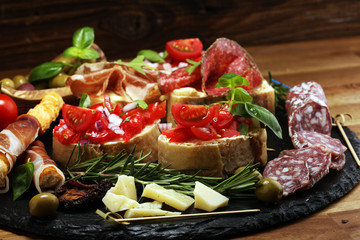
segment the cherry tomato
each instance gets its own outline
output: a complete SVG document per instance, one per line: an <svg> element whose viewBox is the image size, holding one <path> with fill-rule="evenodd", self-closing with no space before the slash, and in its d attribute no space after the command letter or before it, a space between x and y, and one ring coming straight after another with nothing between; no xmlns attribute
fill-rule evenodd
<svg viewBox="0 0 360 240"><path fill-rule="evenodd" d="M212 121L212 125L217 129L223 128L227 125L233 120L233 116L231 114L228 110L228 108L227 104L221 106L218 104L214 104L214 108L215 107L219 110L215 111L215 115Z"/></svg>
<svg viewBox="0 0 360 240"><path fill-rule="evenodd" d="M58 138L57 138L60 143L64 144L68 144L77 143L80 139L80 134L76 134L76 132L70 128L65 128L67 129L63 129L60 133L57 134Z"/></svg>
<svg viewBox="0 0 360 240"><path fill-rule="evenodd" d="M159 119L164 118L166 115L166 101L163 101L163 102L159 104L158 102L153 103L149 105L147 110L144 114L144 116L146 119L146 124L151 124L155 121Z"/></svg>
<svg viewBox="0 0 360 240"><path fill-rule="evenodd" d="M193 134L198 138L204 140L210 140L218 138L218 136L216 130L210 125L208 126L202 127L198 127L192 126L190 129Z"/></svg>
<svg viewBox="0 0 360 240"><path fill-rule="evenodd" d="M102 143L106 141L108 141L116 137L116 134L112 131L108 129L104 129L99 132L93 131L92 131L87 134L88 139L93 143L98 144Z"/></svg>
<svg viewBox="0 0 360 240"><path fill-rule="evenodd" d="M190 38L188 39L183 39L173 40L166 43L166 50L170 56L172 58L181 61L186 61L186 59L195 58L200 56L202 52L203 48L203 45L201 41L197 38Z"/></svg>
<svg viewBox="0 0 360 240"><path fill-rule="evenodd" d="M15 121L18 115L18 109L16 104L12 98L4 94L0 94L0 111L1 115L0 120L0 131L5 128L11 123Z"/></svg>
<svg viewBox="0 0 360 240"><path fill-rule="evenodd" d="M222 129L218 131L222 138L228 138L238 136L240 135L240 132L236 130L232 129Z"/></svg>
<svg viewBox="0 0 360 240"><path fill-rule="evenodd" d="M64 104L62 110L63 117L66 124L71 128L77 132L81 132L86 130L91 127L95 120L95 115L92 110L75 106Z"/></svg>
<svg viewBox="0 0 360 240"><path fill-rule="evenodd" d="M169 139L170 137L169 142L185 142L195 137L189 128L186 128L180 125L179 125L173 129L167 131L163 131L163 134L167 136Z"/></svg>
<svg viewBox="0 0 360 240"><path fill-rule="evenodd" d="M208 107L201 105L193 105L179 104L176 104L172 105L172 110L171 110L174 118L177 123L186 127L198 126L197 127L208 125L207 124L213 119L216 109L213 107Z"/></svg>

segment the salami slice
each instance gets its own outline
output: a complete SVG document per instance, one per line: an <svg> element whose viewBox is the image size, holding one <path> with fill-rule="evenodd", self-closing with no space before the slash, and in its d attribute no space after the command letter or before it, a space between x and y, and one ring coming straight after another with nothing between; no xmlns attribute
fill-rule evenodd
<svg viewBox="0 0 360 240"><path fill-rule="evenodd" d="M292 140L295 148L303 148L308 147L319 144L324 146L331 152L332 158L332 162L330 168L338 170L342 169L345 163L345 156L343 156L347 148L343 145L339 139L336 139L324 134L316 132L306 131L299 131L294 134Z"/></svg>
<svg viewBox="0 0 360 240"><path fill-rule="evenodd" d="M302 159L307 162L307 165L309 169L309 184L307 188L310 188L316 183L329 173L329 169L331 162L331 153L327 149L327 148L321 145L314 145L307 148L287 150L282 151L279 156L284 156L284 155L293 157L297 159Z"/></svg>
<svg viewBox="0 0 360 240"><path fill-rule="evenodd" d="M202 58L201 70L203 78L203 89L209 96L223 96L230 90L227 87L215 88L215 86L221 76L226 73L233 72L245 77L249 82L248 89L254 88L260 85L263 79L259 70L254 61L247 51L236 42L225 38L219 38L206 51Z"/></svg>
<svg viewBox="0 0 360 240"><path fill-rule="evenodd" d="M304 82L291 88L287 94L286 103L286 109L288 116L289 135L292 137L296 131L312 131L319 132L325 134L330 135L332 126L332 121L330 113L327 105L327 101L324 92L322 88L318 83L310 81L311 82Z"/></svg>
<svg viewBox="0 0 360 240"><path fill-rule="evenodd" d="M282 185L283 189L283 196L288 196L299 190L306 189L309 185L309 169L307 165L307 162L302 159L297 159L291 156L284 155L273 160L268 162L263 172L263 178L271 178L276 180Z"/></svg>

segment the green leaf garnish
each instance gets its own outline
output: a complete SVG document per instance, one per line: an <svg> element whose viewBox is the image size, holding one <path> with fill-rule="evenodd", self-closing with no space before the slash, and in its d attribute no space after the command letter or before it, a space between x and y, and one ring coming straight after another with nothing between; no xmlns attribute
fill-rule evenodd
<svg viewBox="0 0 360 240"><path fill-rule="evenodd" d="M84 27L75 31L74 35L73 36L73 46L79 48L79 49L83 49L90 48L94 41L95 36L94 31L94 29L90 27Z"/></svg>
<svg viewBox="0 0 360 240"><path fill-rule="evenodd" d="M245 89L241 88L231 88L227 96L226 95L227 100L231 100L232 99L238 102L252 102L253 98L251 96Z"/></svg>
<svg viewBox="0 0 360 240"><path fill-rule="evenodd" d="M40 80L42 80L54 77L55 76L61 72L63 67L65 66L65 64L61 62L45 62L38 66L33 69L29 76L29 82L31 83Z"/></svg>
<svg viewBox="0 0 360 240"><path fill-rule="evenodd" d="M78 106L81 107L85 108L89 108L91 103L90 97L87 95L89 94L83 93L80 99L79 104Z"/></svg>
<svg viewBox="0 0 360 240"><path fill-rule="evenodd" d="M228 87L232 88L248 85L249 83L247 79L235 73L229 72L230 73L226 73L223 75L218 79L218 83L214 86L217 87Z"/></svg>
<svg viewBox="0 0 360 240"><path fill-rule="evenodd" d="M146 74L142 67L146 67L151 69L151 67L145 64L144 61L144 57L143 55L139 55L131 61L129 62L122 62L122 60L118 60L117 62L125 65L132 68L141 73L145 75Z"/></svg>
<svg viewBox="0 0 360 240"><path fill-rule="evenodd" d="M187 71L189 74L190 76L194 70L199 66L200 66L201 62L200 60L199 62L188 59L185 60L191 65L187 67L186 66L185 71Z"/></svg>
<svg viewBox="0 0 360 240"><path fill-rule="evenodd" d="M148 107L148 105L145 101L141 100L134 100L134 102L137 102L138 106L144 110L146 110Z"/></svg>
<svg viewBox="0 0 360 240"><path fill-rule="evenodd" d="M152 62L158 63L159 62L165 62L164 58L159 55L156 51L150 50L142 50L138 52L137 56L141 55L145 57L144 58Z"/></svg>
<svg viewBox="0 0 360 240"><path fill-rule="evenodd" d="M247 135L249 127L247 124L243 123L242 123L238 126L237 130L243 135Z"/></svg>
<svg viewBox="0 0 360 240"><path fill-rule="evenodd" d="M19 198L30 186L32 182L34 169L34 165L32 162L28 161L27 163L20 165L14 170L12 180L13 196L13 200L15 200Z"/></svg>

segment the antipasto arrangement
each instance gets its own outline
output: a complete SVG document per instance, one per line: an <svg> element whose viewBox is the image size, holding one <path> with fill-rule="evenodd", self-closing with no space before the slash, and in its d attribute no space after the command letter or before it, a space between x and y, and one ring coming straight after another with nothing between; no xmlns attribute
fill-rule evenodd
<svg viewBox="0 0 360 240"><path fill-rule="evenodd" d="M57 211L93 210L105 206L109 212L119 214L125 219L142 217L180 215L192 206L207 213L228 205L231 198L252 198L271 203L302 190L307 190L329 173L330 169L339 171L344 167L346 147L330 136L332 122L323 89L316 82L305 82L289 89L281 84L267 83L249 53L236 42L226 38L219 38L205 51L199 38L181 39L167 42L164 51L143 50L131 61L82 62L78 59L97 59L96 51L90 48L94 40L93 29L85 27L75 33L72 47L64 51L62 58L73 62L69 63L46 63L34 69L30 76L33 81L52 78L59 75L66 68L71 68L64 84L80 99L78 106L68 104L56 93L47 94L42 101L27 113L7 120L0 134L0 186L2 194L12 189L15 202L34 183L38 192L29 202L30 214L39 217L49 216ZM276 104L283 104L288 116L288 127L294 149L283 150L277 158L268 161L267 150L267 130L282 138L281 127L274 115ZM51 155L46 152L44 144L36 138L49 130L53 137ZM58 118L58 123L53 129L49 126Z"/></svg>

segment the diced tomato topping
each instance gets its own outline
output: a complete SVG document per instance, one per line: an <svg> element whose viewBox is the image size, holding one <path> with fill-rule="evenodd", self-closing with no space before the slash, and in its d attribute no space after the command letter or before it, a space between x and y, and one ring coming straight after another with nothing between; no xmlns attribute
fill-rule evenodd
<svg viewBox="0 0 360 240"><path fill-rule="evenodd" d="M214 128L213 126L209 125L207 126L201 127L197 127L193 126L190 128L191 132L198 138L204 140L210 140L218 138L218 136L217 132Z"/></svg>

